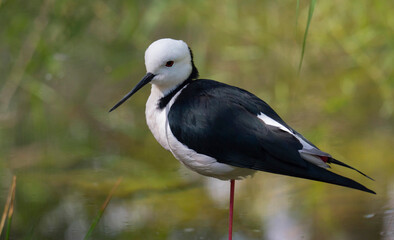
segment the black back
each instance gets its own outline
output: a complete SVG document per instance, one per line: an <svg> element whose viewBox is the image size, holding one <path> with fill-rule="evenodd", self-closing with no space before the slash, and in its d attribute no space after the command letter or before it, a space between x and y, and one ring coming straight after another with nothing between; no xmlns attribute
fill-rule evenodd
<svg viewBox="0 0 394 240"><path fill-rule="evenodd" d="M199 153L207 155L214 158L219 162L234 166L311 179L346 186L369 192L373 192L353 180L341 176L314 165L301 158L298 150L302 149L302 144L292 135L276 127L264 124L265 123L256 116L262 113L283 125L295 134L307 140L287 125L269 105L254 95L242 89L214 81L201 79L192 81L182 90L169 111L168 118L171 131L180 142Z"/></svg>

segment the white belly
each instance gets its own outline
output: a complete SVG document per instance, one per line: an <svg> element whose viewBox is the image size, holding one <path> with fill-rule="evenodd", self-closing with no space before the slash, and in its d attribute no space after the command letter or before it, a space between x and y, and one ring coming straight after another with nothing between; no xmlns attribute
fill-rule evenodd
<svg viewBox="0 0 394 240"><path fill-rule="evenodd" d="M167 116L170 109L174 101L182 90L177 93L167 105L165 109L158 109L157 105L160 98L163 97L163 93L154 85L152 85L151 93L146 104L146 118L148 126L155 138L166 150L171 151L175 158L185 165L186 167L203 175L217 178L222 180L237 179L241 179L249 175L253 175L255 171L250 169L234 167L229 165L220 163L215 159L204 154L200 154L178 141L170 129Z"/></svg>

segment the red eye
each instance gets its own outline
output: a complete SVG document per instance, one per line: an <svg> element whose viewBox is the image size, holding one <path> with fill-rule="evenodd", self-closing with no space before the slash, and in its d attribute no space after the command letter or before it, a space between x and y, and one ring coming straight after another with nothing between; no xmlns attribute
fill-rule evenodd
<svg viewBox="0 0 394 240"><path fill-rule="evenodd" d="M165 66L168 67L172 67L174 63L174 61L169 61L167 62L166 62Z"/></svg>

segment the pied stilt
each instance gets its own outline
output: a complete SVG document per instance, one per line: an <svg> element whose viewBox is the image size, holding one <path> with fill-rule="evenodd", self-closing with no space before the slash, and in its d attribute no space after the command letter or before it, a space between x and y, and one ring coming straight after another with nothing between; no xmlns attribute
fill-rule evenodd
<svg viewBox="0 0 394 240"><path fill-rule="evenodd" d="M234 193L234 181L253 174L257 170L330 183L373 193L373 191L352 180L329 171L329 164L335 164L350 168L369 178L365 174L346 164L335 159L329 154L322 151L283 121L278 115L268 104L249 92L242 89L211 80L198 79L198 71L194 64L192 51L185 42L166 38L158 40L152 43L145 52L145 62L147 73L143 79L109 111L113 111L141 88L148 83L152 83L151 93L146 105L146 117L147 123L156 140L177 159L190 169L206 176L213 177L223 180L231 180L229 238L231 240L232 230L233 203Z"/></svg>

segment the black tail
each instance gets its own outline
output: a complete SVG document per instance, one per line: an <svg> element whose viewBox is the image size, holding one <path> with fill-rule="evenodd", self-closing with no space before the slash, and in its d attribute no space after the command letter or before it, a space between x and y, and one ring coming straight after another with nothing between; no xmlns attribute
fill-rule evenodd
<svg viewBox="0 0 394 240"><path fill-rule="evenodd" d="M328 163L331 163L346 167L356 171L366 177L374 181L374 179L372 178L360 171L342 162L333 158L330 158L328 161Z"/></svg>
<svg viewBox="0 0 394 240"><path fill-rule="evenodd" d="M302 178L324 182L342 186L360 190L363 191L374 194L376 194L375 192L367 188L361 184L349 178L340 175L320 167L308 162L306 167L290 166L285 162L283 162L274 158L266 158L267 162L263 161L256 161L255 165L251 168L258 170L279 174ZM334 163L341 165L342 163L334 159ZM345 164L344 165L353 169L355 169ZM366 175L360 172L361 174Z"/></svg>
<svg viewBox="0 0 394 240"><path fill-rule="evenodd" d="M338 185L352 188L367 192L374 194L376 194L375 192L367 188L363 185L349 178L340 175L325 169L316 166L312 166L313 170L309 169L313 171L307 171L310 172L310 179L316 180ZM364 174L363 175L367 177L369 177Z"/></svg>

